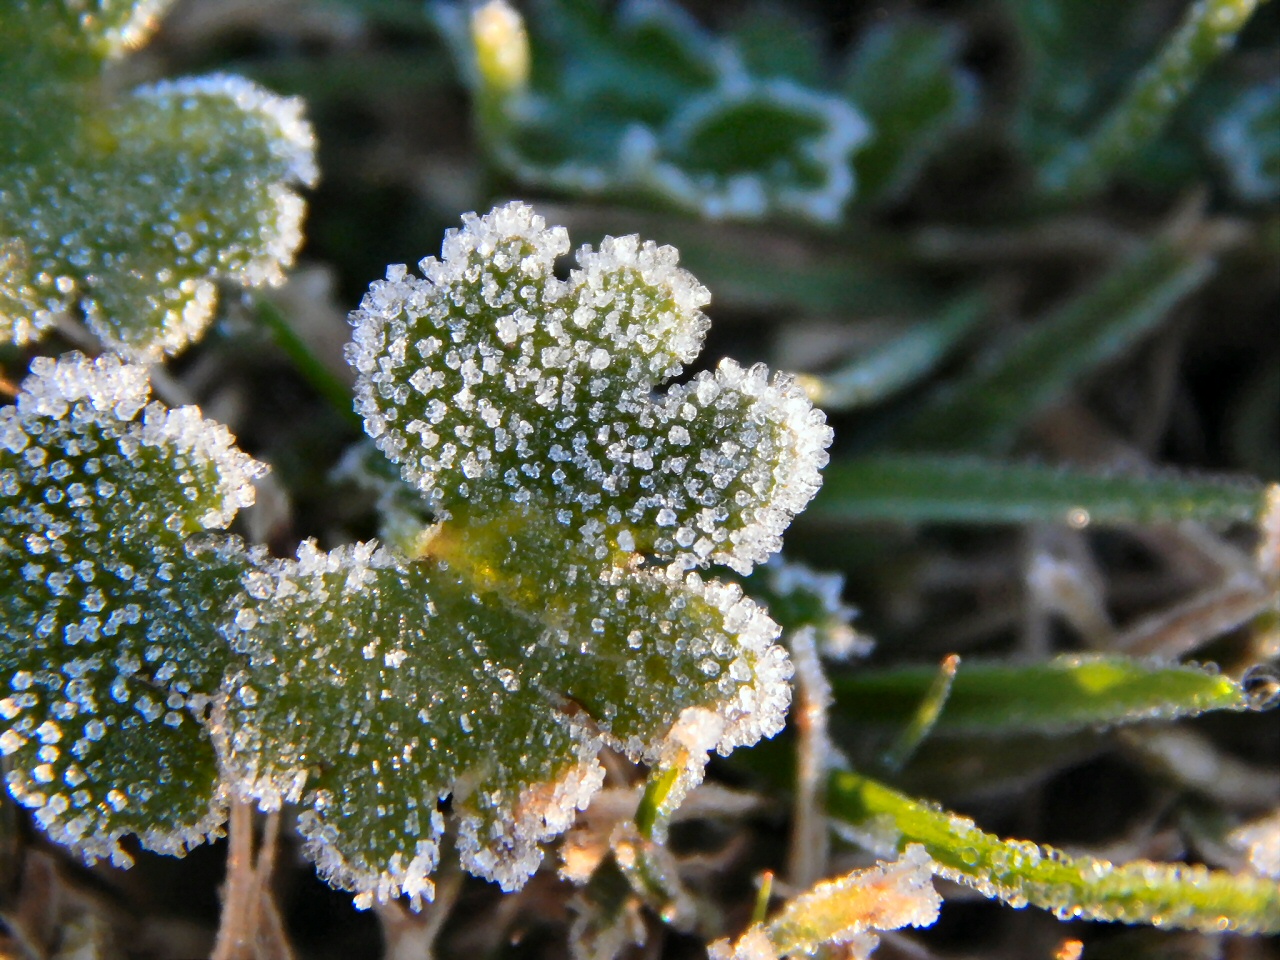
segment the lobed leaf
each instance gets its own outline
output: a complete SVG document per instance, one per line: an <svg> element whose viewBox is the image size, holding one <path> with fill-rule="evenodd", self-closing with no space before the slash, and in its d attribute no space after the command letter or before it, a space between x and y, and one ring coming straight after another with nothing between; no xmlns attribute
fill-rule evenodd
<svg viewBox="0 0 1280 960"><path fill-rule="evenodd" d="M913 800L881 784L851 772L835 773L830 784L829 807L832 816L870 832L888 846L904 851L911 844L921 844L935 862L934 872L1019 908L1030 904L1053 911L1058 917L1117 921L1207 932L1274 933L1280 930L1280 886L1272 879L1250 874L1233 874L1194 865L1140 861L1118 864L1088 856L1070 856L1055 849L1025 841L1006 841L978 829L971 820Z"/></svg>
<svg viewBox="0 0 1280 960"><path fill-rule="evenodd" d="M128 863L118 839L132 832L150 849L179 854L217 828L222 818L216 765L201 721L211 693L218 687L236 628L224 615L242 593L240 579L258 560L235 539L218 532L253 498L252 480L263 468L235 448L227 431L190 407L171 410L149 400L145 371L109 357L93 361L73 353L58 361L37 358L16 402L0 411L0 670L8 689L0 705L0 750L9 757L8 788L52 838L77 850L88 862L105 857Z"/></svg>
<svg viewBox="0 0 1280 960"><path fill-rule="evenodd" d="M705 330L706 290L676 264L676 251L631 237L606 239L598 253L585 246L578 254L579 267L563 282L552 273L554 259L568 249L568 237L520 204L509 204L482 218L471 214L446 238L442 260L422 260L423 280L393 266L384 281L373 285L357 313L349 359L358 372L357 403L369 433L444 518L471 519L510 506L555 517L601 560L613 550L644 553L682 570L719 561L745 573L777 549L781 531L816 492L831 430L788 377L769 378L763 365L744 370L731 360L654 400L650 391L695 356Z"/></svg>
<svg viewBox="0 0 1280 960"><path fill-rule="evenodd" d="M361 906L403 893L427 898L444 820L438 804L450 796L463 866L509 890L520 887L541 861L540 843L564 831L602 783L596 753L607 744L635 759L680 767L681 795L699 778L708 748L723 752L778 731L789 699L786 656L772 641L778 628L737 590L691 576L682 581L606 564L598 575L574 538L515 517L500 529L479 529L462 544L451 544L446 526L418 560L401 560L371 544L325 554L305 545L296 563L280 564L256 614L247 668L230 678L217 742L236 789L270 808L285 800L303 803L300 825L311 855L331 882L357 892Z"/></svg>
<svg viewBox="0 0 1280 960"><path fill-rule="evenodd" d="M826 469L824 489L807 512L808 519L847 522L871 522L1000 524L1042 522L1073 524L1172 523L1187 520L1214 522L1257 522L1265 512L1266 488L1251 479L1184 476L1162 471L1151 475L1095 472L1042 464L987 460L969 457L877 456L837 462Z"/></svg>
<svg viewBox="0 0 1280 960"><path fill-rule="evenodd" d="M231 280L244 285L279 283L301 240L302 201L293 188L315 183L314 140L297 101L277 97L241 78L217 75L156 83L117 97L106 96L96 73L81 75L50 65L29 76L10 66L18 57L6 58L0 90L23 102L34 96L38 108L18 111L0 124L7 148L0 159L0 338L21 344L37 338L62 312L79 311L93 332L113 349L148 360L179 350L200 334L213 315L216 280ZM76 12L90 32L110 21L109 35L131 36L161 5L144 3L135 6L126 30L123 4L105 4L97 20L90 12Z"/></svg>
<svg viewBox="0 0 1280 960"><path fill-rule="evenodd" d="M1044 663L1024 665L962 661L957 669L947 699L934 728L939 733L996 736L1036 732L1058 734L1125 723L1191 717L1210 710L1241 711L1255 707L1255 698L1238 682L1210 668L1197 665L1148 662L1115 655L1065 655ZM832 681L842 716L858 721L895 725L908 721L938 675L934 666L861 671Z"/></svg>

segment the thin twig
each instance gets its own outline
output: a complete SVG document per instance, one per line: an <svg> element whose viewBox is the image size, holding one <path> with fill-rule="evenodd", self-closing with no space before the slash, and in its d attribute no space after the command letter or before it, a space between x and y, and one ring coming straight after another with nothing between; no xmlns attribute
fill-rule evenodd
<svg viewBox="0 0 1280 960"><path fill-rule="evenodd" d="M228 852L226 878L223 895L224 899L219 928L211 960L242 960L251 944L252 932L248 925L250 899L255 889L255 878L253 866L252 819L252 807L248 801L237 798L231 801L228 830Z"/></svg>

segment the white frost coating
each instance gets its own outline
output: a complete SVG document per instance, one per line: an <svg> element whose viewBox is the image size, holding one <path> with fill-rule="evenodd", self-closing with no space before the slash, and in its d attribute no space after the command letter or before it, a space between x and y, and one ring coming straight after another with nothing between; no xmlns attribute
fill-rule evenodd
<svg viewBox="0 0 1280 960"><path fill-rule="evenodd" d="M132 94L136 98L170 110L173 103L184 100L221 99L231 102L247 119L251 119L269 131L269 150L273 158L284 164L285 181L313 188L320 178L315 158L316 142L313 129L305 117L305 102L299 97L284 97L273 93L242 76L216 73L202 76L165 80L137 88Z"/></svg>
<svg viewBox="0 0 1280 960"><path fill-rule="evenodd" d="M457 846L461 863L472 874L497 883L505 893L520 889L539 867L543 854L541 844L565 832L573 823L577 812L586 808L603 783L605 771L597 758L602 743L585 729L574 724L573 735L577 743L577 761L559 781L526 786L510 810L502 810L489 831L482 831L487 822L473 815L462 815L458 825Z"/></svg>
<svg viewBox="0 0 1280 960"><path fill-rule="evenodd" d="M58 146L39 164L9 165L0 179L0 221L25 224L21 235L0 245L0 339L23 343L36 338L61 313L79 308L89 328L111 349L148 361L176 352L200 336L214 314L217 280L226 279L248 286L281 283L300 245L305 204L294 188L316 184L315 139L299 99L279 97L241 77L216 75L160 82L137 89L102 111L115 149L101 156Z"/></svg>
<svg viewBox="0 0 1280 960"><path fill-rule="evenodd" d="M158 402L151 402L146 367L127 364L111 354L91 360L76 351L58 358L36 357L14 406L0 409L0 444L15 453L27 446L33 426L41 420L80 422L133 422L123 433L122 448L131 441L149 447L163 448L193 463L212 468L216 474L215 503L200 517L200 525L209 530L224 528L241 508L254 504L253 480L267 472L265 466L239 450L226 426L203 418L196 406L168 409ZM40 434L48 438L47 428L41 427ZM144 413L140 423L136 420L139 412Z"/></svg>
<svg viewBox="0 0 1280 960"><path fill-rule="evenodd" d="M764 569L765 581L769 594L779 597L806 596L817 602L824 616L822 622L811 624L817 629L814 637L817 653L822 657L838 662L869 655L875 642L853 629L852 622L858 613L857 609L843 602L844 577L840 573L816 571L801 563L788 560L779 553L770 558Z"/></svg>
<svg viewBox="0 0 1280 960"><path fill-rule="evenodd" d="M654 400L651 390L694 356L706 331L706 289L676 264L676 251L630 237L606 239L599 251L582 248L578 268L563 282L552 274L553 261L569 249L565 230L549 227L524 204L512 203L483 216L467 215L462 229L447 234L442 258L421 261L425 281L393 266L352 316L354 335L346 356L357 372L357 407L370 434L443 519L460 512L546 501L601 559L612 545L635 544L634 529L666 528L645 551L670 566L672 574L718 561L745 573L778 549L782 531L818 490L832 430L788 376L770 374L762 364L745 370L731 360Z"/></svg>
<svg viewBox="0 0 1280 960"><path fill-rule="evenodd" d="M194 406L172 410L150 401L146 370L109 355L92 361L75 352L58 359L36 357L14 405L0 409L0 589L0 669L13 691L0 702L0 745L11 754L8 789L52 839L71 847L87 860L130 861L118 841L134 831L145 847L178 855L215 832L224 815L211 753L200 726L204 692L216 686L226 651L214 608L235 591L235 572L258 561L234 538L215 533L253 499L252 481L265 468L235 448L227 429L202 418ZM139 757L138 741L149 744Z"/></svg>
<svg viewBox="0 0 1280 960"><path fill-rule="evenodd" d="M1243 826L1230 833L1228 840L1231 846L1246 853L1252 869L1265 876L1280 879L1280 810Z"/></svg>
<svg viewBox="0 0 1280 960"><path fill-rule="evenodd" d="M841 946L843 955L860 960L869 956L880 943L875 931L928 926L936 921L942 900L931 883L935 865L923 846L911 843L896 862L880 862L874 867L857 870L843 877L822 882L788 902L771 923L753 925L735 944L723 939L709 946L711 960L774 960L781 955L811 955L823 945Z"/></svg>

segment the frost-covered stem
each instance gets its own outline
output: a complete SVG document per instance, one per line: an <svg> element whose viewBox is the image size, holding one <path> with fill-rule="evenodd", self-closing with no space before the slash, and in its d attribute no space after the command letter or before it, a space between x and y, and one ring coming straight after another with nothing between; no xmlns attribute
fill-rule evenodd
<svg viewBox="0 0 1280 960"><path fill-rule="evenodd" d="M1184 864L1141 861L1118 864L1088 856L1072 856L1028 841L1006 840L980 830L972 821L910 798L859 774L845 771L834 774L828 791L831 815L874 832L901 850L920 843L933 859L936 873L1017 907L1030 904L1054 911L1060 917L1143 923L1205 932L1280 933L1280 884L1253 874L1237 874Z"/></svg>
<svg viewBox="0 0 1280 960"><path fill-rule="evenodd" d="M1261 0L1198 0L1188 11L1182 24L1155 58L1136 77L1120 101L1088 138L1070 144L1040 170L1039 185L1044 195L1066 198L1083 195L1101 187L1110 173L1126 162L1157 136L1176 107L1183 101L1203 74L1231 45Z"/></svg>
<svg viewBox="0 0 1280 960"><path fill-rule="evenodd" d="M250 802L236 798L231 801L228 828L228 855L223 905L217 937L210 960L238 960L248 954L254 932L250 922L255 911L252 907L257 887L253 861L252 838L252 806Z"/></svg>
<svg viewBox="0 0 1280 960"><path fill-rule="evenodd" d="M809 887L824 874L828 852L828 829L825 811L825 791L831 746L828 736L827 712L832 700L832 693L819 658L814 627L806 627L794 632L790 644L795 673L796 704L790 717L797 736L797 767L792 829L787 868L788 882L797 889Z"/></svg>

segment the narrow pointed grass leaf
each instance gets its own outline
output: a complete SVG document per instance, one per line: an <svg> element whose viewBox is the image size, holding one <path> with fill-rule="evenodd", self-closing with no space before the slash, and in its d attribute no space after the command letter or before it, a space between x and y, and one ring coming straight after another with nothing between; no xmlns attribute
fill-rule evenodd
<svg viewBox="0 0 1280 960"><path fill-rule="evenodd" d="M235 539L220 532L240 508L254 501L251 481L263 468L233 447L227 429L201 418L195 407L169 410L149 400L145 371L108 357L94 362L72 353L58 362L38 357L15 405L0 409L0 675L2 684L0 749L8 756L8 788L52 838L74 848L89 861L105 857L127 864L120 837L133 832L150 848L175 854L204 839L221 821L217 770L201 720L228 661L236 626L225 618L245 597L241 582L258 560Z"/></svg>
<svg viewBox="0 0 1280 960"><path fill-rule="evenodd" d="M1180 105L1207 69L1234 45L1237 35L1251 17L1260 0L1198 0L1190 5L1181 24L1149 65L1138 73L1115 105L1092 132L1079 141L1066 144L1039 172L1040 189L1047 195L1072 197L1104 187L1109 177L1160 133L1176 107Z"/></svg>
<svg viewBox="0 0 1280 960"><path fill-rule="evenodd" d="M1112 269L1091 288L989 354L979 366L936 395L898 433L897 444L908 447L941 449L1008 448L1021 427L1065 395L1077 382L1128 349L1163 322L1173 308L1208 279L1214 266L1208 258L1184 253L1168 242L1159 241Z"/></svg>
<svg viewBox="0 0 1280 960"><path fill-rule="evenodd" d="M936 873L1017 907L1032 905L1054 912L1058 917L1116 921L1206 932L1280 933L1280 886L1273 879L1250 873L1234 874L1197 865L1140 861L1118 864L1088 856L1074 856L1028 841L1003 839L979 829L971 820L908 797L854 772L839 772L832 776L829 795L829 813L891 847L902 850L920 843L934 860Z"/></svg>
<svg viewBox="0 0 1280 960"><path fill-rule="evenodd" d="M975 735L1018 735L1033 732L1056 734L1150 720L1190 717L1212 710L1244 711L1264 704L1240 683L1212 669L1193 664L1167 664L1104 654L1062 656L1044 663L1022 665L966 660L959 665L934 728L937 733ZM832 679L841 717L865 723L896 725L908 722L937 679L937 668L925 666L863 671Z"/></svg>
<svg viewBox="0 0 1280 960"><path fill-rule="evenodd" d="M1002 524L1045 522L1083 526L1088 524L1169 523L1191 520L1219 523L1259 521L1266 506L1266 487L1251 479L1184 476L1162 471L1150 475L1099 472L1040 464L987 460L972 457L876 456L831 463L824 472L824 488L806 514L807 521Z"/></svg>
<svg viewBox="0 0 1280 960"><path fill-rule="evenodd" d="M832 372L806 379L807 390L814 401L829 410L854 409L875 404L928 375L973 331L984 315L984 302L979 296L970 296L952 304L938 318L922 321L905 333Z"/></svg>

